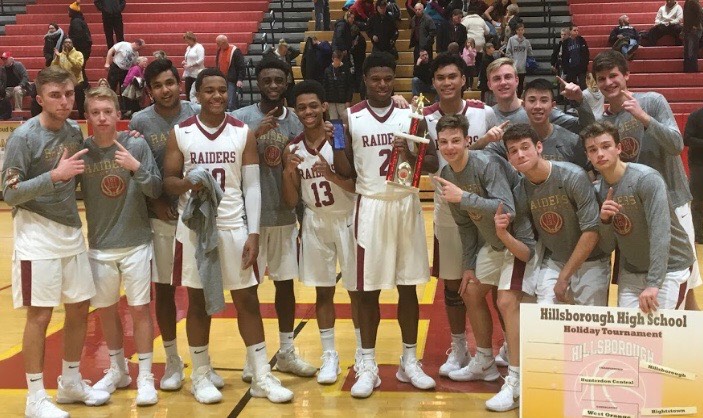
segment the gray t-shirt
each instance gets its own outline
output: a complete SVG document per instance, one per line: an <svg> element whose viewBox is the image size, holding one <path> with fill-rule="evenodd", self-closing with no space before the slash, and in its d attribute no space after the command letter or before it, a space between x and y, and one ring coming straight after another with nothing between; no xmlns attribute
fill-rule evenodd
<svg viewBox="0 0 703 418"><path fill-rule="evenodd" d="M612 185L601 179L598 195L600 203L604 200L610 187L614 188L613 200L623 206L620 212L614 216L609 224L601 223L599 244L602 250L609 254L617 246L620 252L621 267L630 272L637 273L647 273L646 281L648 286L661 287L667 272L680 271L691 267L695 260L688 237L679 222L670 199L666 192L666 185L660 174L656 170L641 164L629 163L620 181Z"/></svg>
<svg viewBox="0 0 703 418"><path fill-rule="evenodd" d="M533 53L530 41L524 37L521 40L517 35L513 35L508 40L505 51L507 56L513 59L518 72L518 74L526 74L526 60L528 56L533 56Z"/></svg>
<svg viewBox="0 0 703 418"><path fill-rule="evenodd" d="M574 133L578 134L582 129L595 121L591 107L583 100L580 107L576 109L579 116L577 117L567 114L557 108L553 109L550 114L550 122L560 126ZM498 125L508 120L513 124L525 123L529 125L529 119L524 107L520 106L518 109L508 112L501 112L497 105L493 105L493 109L496 115Z"/></svg>
<svg viewBox="0 0 703 418"><path fill-rule="evenodd" d="M282 198L282 173L283 169L282 158L283 150L287 144L303 131L303 127L298 118L290 108L284 107L283 113L278 120L278 127L257 138L257 148L260 160L259 164L260 170L262 203L261 220L261 227L290 225L296 222L296 217L293 209L286 206ZM247 124L253 132L257 129L261 121L266 116L261 111L257 103L237 110L230 113L236 118Z"/></svg>
<svg viewBox="0 0 703 418"><path fill-rule="evenodd" d="M91 136L84 143L89 152L83 156L85 171L81 178L88 226L88 240L90 249L110 249L134 247L150 242L152 238L145 197L156 198L161 194L162 180L149 147L143 138L131 138L127 132L120 132L117 140L142 164L136 172L131 173L117 164L115 154L118 148L114 144L105 148L99 148Z"/></svg>
<svg viewBox="0 0 703 418"><path fill-rule="evenodd" d="M569 260L583 232L590 231L597 231L599 227L599 207L593 186L586 173L579 167L571 163L552 161L550 176L540 184L533 184L523 176L522 183L526 201L529 205L532 223L535 228L538 239L544 245L546 250L545 257L564 263ZM599 259L606 256L597 246L590 255L589 260ZM515 195L517 201L521 196Z"/></svg>
<svg viewBox="0 0 703 418"><path fill-rule="evenodd" d="M20 126L9 137L5 150L5 159L3 167L3 190L4 200L13 207L13 214L18 207L32 212L63 225L80 228L81 223L75 200L75 178L65 182L52 183L50 173L58 164L66 148L69 156L83 148L83 134L74 121L67 120L59 131L51 131L42 127L38 115ZM19 178L19 183L14 187L6 187L6 181Z"/></svg>
<svg viewBox="0 0 703 418"><path fill-rule="evenodd" d="M553 128L552 133L548 136L542 139L543 150L542 157L551 161L563 161L572 163L584 168L588 165L588 161L586 157L585 150L578 136L570 131L556 124L552 124ZM507 150L503 141L497 141L488 144L484 149L507 159Z"/></svg>
<svg viewBox="0 0 703 418"><path fill-rule="evenodd" d="M679 207L691 201L692 198L680 155L684 145L682 136L667 100L661 94L654 92L632 94L637 101L641 107L651 118L650 124L647 129L627 111L623 110L615 114L605 113L602 120L613 123L619 131L622 150L620 158L624 161L640 163L652 167L661 174L665 182L674 207Z"/></svg>
<svg viewBox="0 0 703 418"><path fill-rule="evenodd" d="M496 235L494 219L499 203L503 202L503 212L511 214L514 220L511 227L513 236L527 245L533 252L535 243L532 227L526 214L518 209L516 215L516 208L512 192L514 185L510 183L517 178L508 175L505 160L482 151L471 151L467 164L461 172L454 172L449 164L442 169L441 177L451 182L465 191L460 203L449 203L450 209L459 230L463 251L463 269L475 269L477 254L484 242L497 250L502 250L506 247Z"/></svg>

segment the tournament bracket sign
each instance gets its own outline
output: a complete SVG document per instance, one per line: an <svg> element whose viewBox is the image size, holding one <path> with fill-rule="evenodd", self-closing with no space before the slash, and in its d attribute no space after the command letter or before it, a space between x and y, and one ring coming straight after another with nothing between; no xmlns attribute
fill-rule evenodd
<svg viewBox="0 0 703 418"><path fill-rule="evenodd" d="M559 305L522 304L520 323L521 401L520 416L527 418L558 418L594 417L627 418L676 416L703 417L703 312L695 311L660 310L646 315L637 309Z"/></svg>

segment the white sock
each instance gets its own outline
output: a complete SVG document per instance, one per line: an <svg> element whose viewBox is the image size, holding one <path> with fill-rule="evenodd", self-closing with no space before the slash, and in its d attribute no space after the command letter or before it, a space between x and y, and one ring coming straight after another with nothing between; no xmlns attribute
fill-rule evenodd
<svg viewBox="0 0 703 418"><path fill-rule="evenodd" d="M334 328L327 329L319 329L321 340L323 353L325 351L335 351L335 337Z"/></svg>
<svg viewBox="0 0 703 418"><path fill-rule="evenodd" d="M359 328L355 328L355 333L356 339L357 349L361 349L362 347L361 337L361 333Z"/></svg>
<svg viewBox="0 0 703 418"><path fill-rule="evenodd" d="M70 382L80 382L81 378L79 367L80 362L69 362L63 359L62 364L62 373L61 377L63 381Z"/></svg>
<svg viewBox="0 0 703 418"><path fill-rule="evenodd" d="M167 357L174 356L178 356L177 339L173 339L175 340L167 341L163 341L164 350Z"/></svg>
<svg viewBox="0 0 703 418"><path fill-rule="evenodd" d="M151 374L152 365L153 357L153 351L148 353L138 353L139 371L139 375L144 375Z"/></svg>
<svg viewBox="0 0 703 418"><path fill-rule="evenodd" d="M109 350L110 364L116 367L124 373L128 373L126 365L126 360L124 354L124 349L122 348L118 350Z"/></svg>
<svg viewBox="0 0 703 418"><path fill-rule="evenodd" d="M489 348L477 347L477 354L479 354L485 359L492 359L493 357L493 352L492 348Z"/></svg>
<svg viewBox="0 0 703 418"><path fill-rule="evenodd" d="M451 334L451 337L453 346L459 348L463 350L463 352L467 351L467 347L465 334L463 333L461 334Z"/></svg>
<svg viewBox="0 0 703 418"><path fill-rule="evenodd" d="M279 332L280 347L280 351L287 352L292 351L294 348L293 344L294 338L294 332Z"/></svg>
<svg viewBox="0 0 703 418"><path fill-rule="evenodd" d="M190 356L191 354L191 360L193 364L193 371L197 371L201 366L210 366L210 361L208 349L209 345L205 345L203 346L189 346Z"/></svg>
<svg viewBox="0 0 703 418"><path fill-rule="evenodd" d="M367 349L362 348L361 351L363 364L374 365L375 365L375 348Z"/></svg>
<svg viewBox="0 0 703 418"><path fill-rule="evenodd" d="M518 366L508 366L508 375L515 378L519 381L520 373L520 367Z"/></svg>
<svg viewBox="0 0 703 418"><path fill-rule="evenodd" d="M248 364L252 367L254 376L256 377L260 376L271 369L267 369L268 363L268 359L266 349L266 345L264 341L260 343L256 344L246 347L247 353L247 360Z"/></svg>
<svg viewBox="0 0 703 418"><path fill-rule="evenodd" d="M27 373L26 376L27 385L30 396L41 390L44 390L43 373L37 373L33 374Z"/></svg>
<svg viewBox="0 0 703 418"><path fill-rule="evenodd" d="M417 344L409 344L403 343L403 361L406 363L413 360L417 359L416 351L417 353Z"/></svg>

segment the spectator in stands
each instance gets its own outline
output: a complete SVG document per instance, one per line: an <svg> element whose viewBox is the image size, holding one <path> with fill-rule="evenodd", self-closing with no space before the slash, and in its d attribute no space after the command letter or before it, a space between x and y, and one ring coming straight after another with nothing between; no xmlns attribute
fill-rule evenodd
<svg viewBox="0 0 703 418"><path fill-rule="evenodd" d="M478 74L476 63L477 50L475 40L472 38L467 38L466 42L461 54L462 58L466 64L466 71L465 76L467 81L466 86L468 90L472 90L473 84L474 79Z"/></svg>
<svg viewBox="0 0 703 418"><path fill-rule="evenodd" d="M519 12L519 8L517 4L509 4L507 8L507 12L505 20L506 22L504 35L504 39L508 39L516 33L517 27L518 24L523 23L523 19L520 16Z"/></svg>
<svg viewBox="0 0 703 418"><path fill-rule="evenodd" d="M146 57L139 57L134 65L130 69L125 78L122 84L122 95L124 98L124 110L122 115L124 119L130 119L131 115L141 110L140 102L144 92L145 83L144 76L144 71L147 65L148 61Z"/></svg>
<svg viewBox="0 0 703 418"><path fill-rule="evenodd" d="M119 87L130 69L136 62L138 56L138 52L145 44L144 39L138 39L131 43L123 41L117 43L108 50L104 67L108 70L108 81L110 88L119 93Z"/></svg>
<svg viewBox="0 0 703 418"><path fill-rule="evenodd" d="M44 41L43 54L45 58L45 65L46 67L50 66L59 52L58 50L62 45L64 37L64 31L55 23L50 23L48 26L48 32L44 36Z"/></svg>
<svg viewBox="0 0 703 418"><path fill-rule="evenodd" d="M483 48L483 55L479 75L479 83L478 87L481 94L481 101L491 107L495 102L487 82L487 68L496 58L496 52L495 45L490 42L486 42Z"/></svg>
<svg viewBox="0 0 703 418"><path fill-rule="evenodd" d="M75 101L78 112L79 119L84 119L84 107L85 97L82 72L83 68L83 57L82 53L75 49L71 38L64 38L62 50L55 58L52 63L52 65L57 65L73 75L76 80L75 89Z"/></svg>
<svg viewBox="0 0 703 418"><path fill-rule="evenodd" d="M414 49L414 62L417 62L420 54L420 50L427 51L428 57L432 58L433 45L436 32L435 22L425 14L423 4L419 2L414 7L415 15L410 21L411 38L409 46Z"/></svg>
<svg viewBox="0 0 703 418"><path fill-rule="evenodd" d="M204 62L205 58L205 51L203 45L197 42L197 36L191 31L189 31L184 34L183 38L187 44L187 46L182 64L184 70L183 74L183 78L185 82L185 91L186 93L190 92L192 86L196 79L199 72L205 68ZM186 100L190 100L188 94L186 94Z"/></svg>
<svg viewBox="0 0 703 418"><path fill-rule="evenodd" d="M303 78L316 80L322 84L324 77L324 70L332 63L332 54L330 42L325 41L320 41L316 36L307 38L301 61L301 68L303 72Z"/></svg>
<svg viewBox="0 0 703 418"><path fill-rule="evenodd" d="M551 68L553 73L558 76L563 76L562 61L562 50L563 44L569 36L569 32L570 32L568 28L562 28L560 34L560 38L559 42L555 43L552 53L551 58Z"/></svg>
<svg viewBox="0 0 703 418"><path fill-rule="evenodd" d="M441 46L446 46L450 43L444 39L447 33L446 28L448 22L444 15L445 15L444 7L446 0L428 0L425 4L424 14L432 19L435 25L436 36L435 49Z"/></svg>
<svg viewBox="0 0 703 418"><path fill-rule="evenodd" d="M596 121L601 120L605 112L604 101L604 95L599 89L596 81L591 73L589 72L586 78L587 88L583 92L583 99L591 108Z"/></svg>
<svg viewBox="0 0 703 418"><path fill-rule="evenodd" d="M516 34L509 39L506 45L506 56L512 58L517 69L519 82L517 89L517 93L518 97L522 97L524 82L527 70L526 71L527 58L533 56L533 53L530 41L524 37L525 28L523 23L519 23L516 28Z"/></svg>
<svg viewBox="0 0 703 418"><path fill-rule="evenodd" d="M489 26L479 13L471 13L462 18L462 23L467 29L467 38L472 38L474 39L477 51L476 64L478 69L480 69L484 46L487 41L487 37L489 36ZM481 7L469 5L469 10L473 11L476 10L481 10Z"/></svg>
<svg viewBox="0 0 703 418"><path fill-rule="evenodd" d="M640 39L639 32L634 27L630 25L629 18L627 15L622 15L619 19L618 25L611 31L608 42L612 47L615 50L622 53L628 60L632 60L634 53L638 48Z"/></svg>
<svg viewBox="0 0 703 418"><path fill-rule="evenodd" d="M502 26L505 22L505 18L507 14L507 8L510 3L511 5L511 0L496 0L485 10L484 14L490 29L490 33L494 38L494 44L498 47L500 46L500 42L502 30Z"/></svg>
<svg viewBox="0 0 703 418"><path fill-rule="evenodd" d="M330 30L330 15L329 0L313 0L315 19L315 31L325 31Z"/></svg>
<svg viewBox="0 0 703 418"><path fill-rule="evenodd" d="M362 100L365 100L365 88L363 82L363 66L366 55L367 43L358 26L354 25L351 30L352 41L348 56L350 61L350 73L353 74L354 91L360 93Z"/></svg>
<svg viewBox="0 0 703 418"><path fill-rule="evenodd" d="M437 52L440 53L446 51L449 44L455 42L463 48L466 43L467 35L467 29L462 23L463 12L459 9L454 9L452 13L451 20L444 28L445 35L441 37L443 45L439 44L440 40L439 36L437 42Z"/></svg>
<svg viewBox="0 0 703 418"><path fill-rule="evenodd" d="M4 91L0 91L0 120L7 120L11 119L12 115L12 105L9 100L5 96Z"/></svg>
<svg viewBox="0 0 703 418"><path fill-rule="evenodd" d="M96 7L101 13L104 32L106 39L107 47L112 48L117 43L124 41L124 33L122 17L122 13L126 5L126 0L93 0Z"/></svg>
<svg viewBox="0 0 703 418"><path fill-rule="evenodd" d="M420 93L427 94L437 94L432 82L431 61L428 52L424 50L420 50L418 58L414 65L412 83L412 94L414 97L419 95Z"/></svg>
<svg viewBox="0 0 703 418"><path fill-rule="evenodd" d="M153 56L155 60L166 59L168 59L168 57L165 51L161 50L157 50L153 52L152 51L152 56Z"/></svg>
<svg viewBox="0 0 703 418"><path fill-rule="evenodd" d="M583 91L586 87L586 74L588 70L590 55L586 40L580 35L578 26L572 24L569 28L570 32L570 37L563 42L562 47L562 69L565 75L566 81L578 84Z"/></svg>
<svg viewBox="0 0 703 418"><path fill-rule="evenodd" d="M376 13L368 21L366 32L372 43L372 51L382 51L390 53L397 59L398 53L395 46L395 42L399 35L395 19L390 16L387 12L388 0L377 0L376 5ZM330 101L328 96L328 102Z"/></svg>
<svg viewBox="0 0 703 418"><path fill-rule="evenodd" d="M289 44L281 37L276 48L270 47L262 56L263 59L278 59L286 63L292 68L294 59L300 55L300 51L299 50L289 46ZM288 75L286 95L286 99L289 106L293 106L295 102L293 94L293 88L295 84L295 80L291 70Z"/></svg>
<svg viewBox="0 0 703 418"><path fill-rule="evenodd" d="M239 100L238 89L242 88L246 70L246 66L244 56L239 48L235 45L230 44L227 37L222 34L216 37L217 50L215 60L217 68L226 75L228 90L228 102L227 111L233 111L239 108Z"/></svg>
<svg viewBox="0 0 703 418"><path fill-rule="evenodd" d="M686 0L683 9L683 25L684 47L684 63L683 61L684 72L690 73L694 72L698 72L698 62L699 44L703 31L703 11L699 0Z"/></svg>
<svg viewBox="0 0 703 418"><path fill-rule="evenodd" d="M695 111L689 115L685 126L684 135L684 143L688 148L689 185L693 198L691 205L691 209L695 233L695 242L703 245L703 108Z"/></svg>
<svg viewBox="0 0 703 418"><path fill-rule="evenodd" d="M354 22L359 26L361 30L366 30L366 26L368 21L372 15L376 13L374 4L373 0L356 0L354 4L348 9L354 16Z"/></svg>
<svg viewBox="0 0 703 418"><path fill-rule="evenodd" d="M332 55L332 63L325 71L323 84L328 105L328 110L330 119L341 119L346 125L348 122L346 109L350 106L354 90L352 82L352 74L349 73L349 68L342 62L343 54L340 50L335 50Z"/></svg>
<svg viewBox="0 0 703 418"><path fill-rule="evenodd" d="M97 86L95 87L109 87L109 84L106 78L100 78L97 83Z"/></svg>
<svg viewBox="0 0 703 418"><path fill-rule="evenodd" d="M15 111L21 111L23 98L29 90L29 80L27 70L21 62L15 60L10 51L5 51L0 57L2 66L0 69L0 88L5 94L7 100L12 99L14 102L14 107Z"/></svg>
<svg viewBox="0 0 703 418"><path fill-rule="evenodd" d="M659 9L655 19L655 24L650 30L648 34L648 38L650 45L655 46L662 36L671 35L674 39L676 45L681 45L682 43L680 36L682 31L683 11L681 7L676 0L666 0L666 3Z"/></svg>
<svg viewBox="0 0 703 418"><path fill-rule="evenodd" d="M347 56L352 46L352 38L351 31L354 24L354 15L349 11L345 11L344 15L335 24L331 47L334 50L341 50L345 55L344 61L349 61Z"/></svg>
<svg viewBox="0 0 703 418"><path fill-rule="evenodd" d="M72 39L74 48L83 54L83 64L82 73L84 89L88 86L88 78L85 70L86 64L91 54L92 46L92 38L91 33L80 8L80 0L77 0L69 6L68 14L70 19L70 23L68 36Z"/></svg>
<svg viewBox="0 0 703 418"><path fill-rule="evenodd" d="M464 2L464 6L463 10L467 16L468 15L475 14L480 16L484 16L484 14L489 7L484 0L469 0Z"/></svg>

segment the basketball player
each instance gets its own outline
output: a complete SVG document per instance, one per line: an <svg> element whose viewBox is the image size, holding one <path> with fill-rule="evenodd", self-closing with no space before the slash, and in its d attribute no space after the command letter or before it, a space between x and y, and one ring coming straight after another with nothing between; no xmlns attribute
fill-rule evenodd
<svg viewBox="0 0 703 418"><path fill-rule="evenodd" d="M88 229L89 259L97 293L91 300L91 304L97 309L110 356L110 367L103 378L93 388L112 393L118 388L127 387L131 382L123 347L123 328L118 310L120 295L120 282L122 281L132 320L139 365L136 404L142 406L157 404L158 398L151 369L153 356L153 327L150 310L151 292L151 264L153 256L152 240L145 197L154 198L160 196L162 184L159 170L144 138L131 138L127 132L118 133L116 124L120 117L118 96L107 87L99 87L86 92L85 111L94 134L84 142L89 152L83 156L85 171L81 177Z"/></svg>
<svg viewBox="0 0 703 418"><path fill-rule="evenodd" d="M270 373L257 292L258 281L253 268L258 251L259 221L261 206L258 159L254 135L244 123L225 113L227 101L227 84L224 76L218 69L208 68L199 73L194 85L202 108L200 113L187 119L173 128L167 142L164 163L165 178L164 187L167 193L180 196L179 211L183 210L192 192L204 187L200 182L193 183L182 175L197 167L203 167L210 172L223 190L223 197L217 209L218 250L221 265L223 288L230 291L238 316L238 327L247 349L247 357L254 370L250 393L254 397L265 397L274 402L286 402L292 399L293 393L287 389ZM186 327L193 366L191 391L200 403L218 403L223 397L209 377L211 370L208 348L211 318L206 312L203 283L196 267L195 256L196 234L179 219L176 231L176 249L174 267L174 280L180 279L188 289L189 304Z"/></svg>
<svg viewBox="0 0 703 418"><path fill-rule="evenodd" d="M149 199L149 218L153 235L154 258L156 269L153 279L155 283L155 315L161 334L166 355L165 371L160 383L161 390L179 390L185 376L183 370L184 366L181 358L178 354L176 334L176 317L175 290L181 283L172 283L173 253L177 214L177 199L164 194L155 199ZM188 101L180 100L180 80L178 72L170 60L159 59L152 62L147 66L144 73L147 89L155 104L133 114L129 125L130 129L138 131L143 135L150 147L162 177L165 150L169 133L173 126L198 113L201 107ZM212 370L209 376L215 386L221 389L224 385L224 380Z"/></svg>
<svg viewBox="0 0 703 418"><path fill-rule="evenodd" d="M263 59L256 67L257 84L261 94L261 102L241 108L231 113L236 118L248 125L255 135L260 162L262 195L261 231L259 254L256 266L262 274L268 269L268 275L275 285L275 308L278 319L280 348L276 355L276 367L280 371L306 377L314 376L317 369L297 356L294 346L295 296L293 279L298 276L297 252L297 232L295 211L282 200L282 155L287 144L304 130L296 114L285 106L285 101L288 76L291 70L287 64L277 59ZM246 363L242 375L244 381L251 381L251 366Z"/></svg>
<svg viewBox="0 0 703 418"><path fill-rule="evenodd" d="M337 175L334 170L332 145L327 139L323 116L327 108L324 88L319 82L307 80L295 85L293 92L295 111L305 130L293 140L284 153L285 169L283 173L283 198L288 207L296 207L301 199L305 207L301 228L300 278L303 283L316 288L316 314L323 350L322 362L317 378L319 384L334 384L340 371L338 354L335 348L334 330L335 320L334 297L337 273L337 261L342 268L342 279L347 289L354 290L355 266L355 249L353 233L354 181Z"/></svg>
<svg viewBox="0 0 703 418"><path fill-rule="evenodd" d="M692 198L680 155L683 149L683 139L669 104L664 96L656 92L633 93L628 90L627 83L630 74L627 60L616 52L610 53L606 51L597 55L593 62L593 74L608 106L602 120L614 124L619 130L622 148L621 159L626 162L635 162L649 166L658 171L664 179L679 222L687 233L695 257L695 237L690 206ZM689 283L689 290L702 284L697 261L695 261ZM688 292L685 309L698 309L693 292Z"/></svg>
<svg viewBox="0 0 703 418"><path fill-rule="evenodd" d="M617 247L619 262L614 273L618 275L618 307L639 308L646 313L662 309L676 309L683 302L692 265L695 261L687 235L679 222L664 180L657 170L647 166L622 160L623 147L618 129L608 121L588 126L581 134L589 160L602 175L598 195L602 203L600 214L600 246L607 254Z"/></svg>
<svg viewBox="0 0 703 418"><path fill-rule="evenodd" d="M24 416L33 418L68 417L68 413L54 405L44 388L43 373L46 333L53 309L63 303L65 311L62 372L58 382L57 403L83 402L87 405L102 405L110 399L110 393L93 389L83 380L79 371L79 363L86 332L89 301L96 294L81 228L81 222L75 200L75 176L83 173L85 166L81 158L84 153L82 133L75 123L67 119L73 107L75 81L69 73L59 67L51 66L40 71L36 78L37 100L42 107L42 112L17 128L7 140L3 170L3 195L5 202L13 208L14 245L12 279L14 308L27 307L22 347L28 391Z"/></svg>
<svg viewBox="0 0 703 418"><path fill-rule="evenodd" d="M497 286L497 305L504 321L509 360L508 375L500 392L486 402L486 408L495 411L505 411L517 408L519 403L519 306L522 295L522 282L526 262L532 257L534 246L532 227L526 214L516 210L512 189L515 179L508 179L511 171L504 159L482 151L469 151L468 121L463 115L448 115L441 118L436 127L441 152L447 163L438 179L442 186L442 196L447 201L458 226L462 244L464 270L459 292L469 305L468 312L477 345L477 354L466 367L448 374L454 380L477 380L494 381L500 377L493 355L491 342L492 334L492 320L485 296ZM507 136L512 132L510 127L503 136Z"/></svg>
<svg viewBox="0 0 703 418"><path fill-rule="evenodd" d="M516 124L509 130L510 134L503 137L509 160L513 167L523 175L516 199L527 203L538 240L546 250L535 278L535 293L538 304L574 303L580 305L607 306L609 285L610 257L598 248L599 207L592 184L586 172L576 165L561 161L548 161L544 156L542 137L534 128L526 124ZM527 83L525 91L526 104L535 92L533 84L540 79Z"/></svg>
<svg viewBox="0 0 703 418"><path fill-rule="evenodd" d="M395 75L395 60L390 54L376 51L366 58L363 68L367 99L349 109L348 136L345 149L334 153L335 171L347 178L356 178L357 203L354 217L354 230L357 241L357 264L356 287L359 299L359 316L362 344L362 360L357 372L357 379L351 390L351 396L362 398L370 396L381 383L375 359L376 336L380 320L379 297L381 289L397 288L399 293L398 314L403 343L403 352L396 377L402 382L407 382L420 389L435 388L435 381L425 374L417 358L417 337L419 314L416 286L429 281L429 263L427 255L424 221L418 195L408 190L386 185L386 176L394 147L413 166L416 157L411 151L406 140L394 137L394 132L409 132L411 109L398 109L391 98ZM422 167L423 171L436 172L438 162L431 142Z"/></svg>

